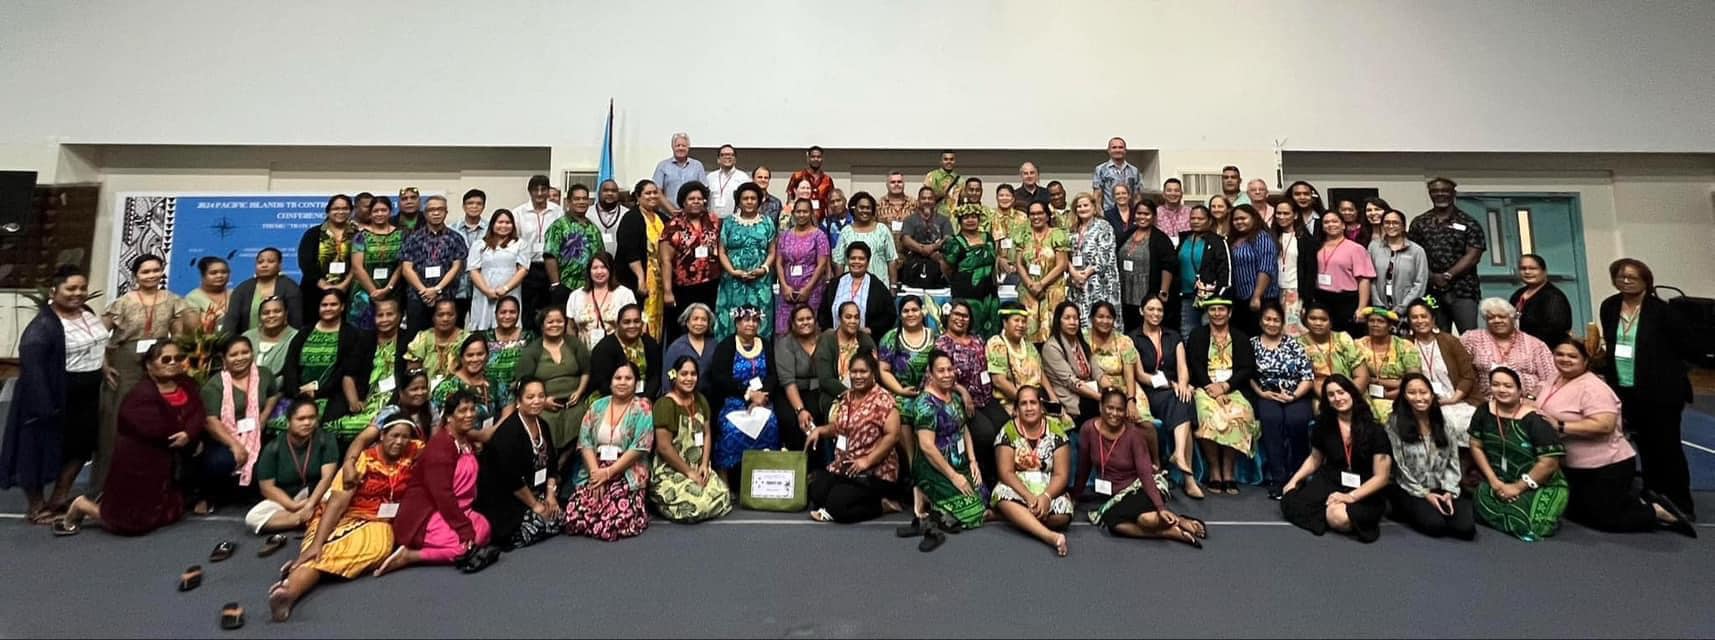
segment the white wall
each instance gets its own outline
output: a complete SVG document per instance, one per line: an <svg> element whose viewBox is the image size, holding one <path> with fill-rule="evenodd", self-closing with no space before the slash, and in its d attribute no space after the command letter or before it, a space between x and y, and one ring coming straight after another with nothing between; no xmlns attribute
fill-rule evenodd
<svg viewBox="0 0 1715 640"><path fill-rule="evenodd" d="M11 0L0 5L0 75L11 89L0 94L0 142L24 151L0 154L0 162L52 161L38 150L43 143L551 146L581 155L598 146L608 97L618 102L620 163L638 169L665 155L669 133L689 130L701 145L728 141L752 147L1099 149L1110 134L1126 135L1138 149L1270 149L1277 139L1296 150L1715 151L1715 121L1702 106L1715 103L1715 3L1697 0L1614 2L1606 0L1093 0L1082 2L1003 0L800 2L795 0L612 2L593 0L373 0L365 1ZM727 71L707 73L717 58Z"/></svg>

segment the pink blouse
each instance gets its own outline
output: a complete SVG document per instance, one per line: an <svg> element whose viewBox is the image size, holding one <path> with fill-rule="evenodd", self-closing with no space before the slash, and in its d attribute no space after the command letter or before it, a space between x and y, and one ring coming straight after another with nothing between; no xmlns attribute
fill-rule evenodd
<svg viewBox="0 0 1715 640"><path fill-rule="evenodd" d="M1563 382L1557 378L1547 383L1538 400L1538 407L1541 412L1564 423L1587 419L1603 413L1620 414L1620 401L1611 388L1593 373L1587 372L1569 382ZM1593 469L1630 459L1635 456L1635 451L1623 435L1618 423L1614 431L1604 436L1590 437L1579 437L1568 434L1561 437L1566 451L1565 465L1570 469Z"/></svg>
<svg viewBox="0 0 1715 640"><path fill-rule="evenodd" d="M1488 400L1490 391L1489 372L1497 366L1506 366L1521 374L1524 395L1539 398L1545 385L1559 377L1559 373L1554 364L1552 352L1541 340L1518 331L1512 333L1510 346L1506 350L1499 349L1493 338L1486 329L1475 329L1465 333L1460 339L1461 343L1471 355L1477 383L1473 403Z"/></svg>
<svg viewBox="0 0 1715 640"><path fill-rule="evenodd" d="M1365 248L1354 241L1347 240L1341 242L1331 250L1319 245L1316 252L1318 287L1321 291L1353 293L1359 291L1359 279L1376 279L1376 273L1374 264Z"/></svg>

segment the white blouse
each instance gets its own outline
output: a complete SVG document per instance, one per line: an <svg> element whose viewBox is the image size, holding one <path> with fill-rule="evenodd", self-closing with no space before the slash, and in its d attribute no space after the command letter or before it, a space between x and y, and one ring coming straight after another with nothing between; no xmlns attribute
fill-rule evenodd
<svg viewBox="0 0 1715 640"><path fill-rule="evenodd" d="M69 319L59 316L65 335L66 360L65 367L67 372L80 373L99 371L103 365L105 348L111 334L98 316L86 310L81 312L78 319Z"/></svg>
<svg viewBox="0 0 1715 640"><path fill-rule="evenodd" d="M629 288L617 284L601 304L597 305L589 290L581 288L572 291L567 301L566 313L575 325L570 328L583 338L587 346L592 349L607 334L616 330L617 314L620 309L627 305L636 303L635 295Z"/></svg>

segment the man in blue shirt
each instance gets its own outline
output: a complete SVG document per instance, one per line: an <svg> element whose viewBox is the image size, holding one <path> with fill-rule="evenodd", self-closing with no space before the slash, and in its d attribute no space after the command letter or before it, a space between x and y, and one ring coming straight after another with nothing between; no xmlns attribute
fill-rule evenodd
<svg viewBox="0 0 1715 640"><path fill-rule="evenodd" d="M406 237L402 252L402 274L411 291L404 293L407 303L407 324L405 330L405 339L408 343L416 334L429 326L435 301L452 298L467 255L467 247L463 236L445 225L448 208L446 197L435 195L428 197L424 213L424 226L418 231Z"/></svg>
<svg viewBox="0 0 1715 640"><path fill-rule="evenodd" d="M677 214L678 210L676 205L680 189L686 184L693 182L701 182L707 174L703 164L699 161L689 157L690 145L688 134L681 132L674 134L671 139L672 157L662 160L654 170L653 180L661 190L663 203L670 212Z"/></svg>

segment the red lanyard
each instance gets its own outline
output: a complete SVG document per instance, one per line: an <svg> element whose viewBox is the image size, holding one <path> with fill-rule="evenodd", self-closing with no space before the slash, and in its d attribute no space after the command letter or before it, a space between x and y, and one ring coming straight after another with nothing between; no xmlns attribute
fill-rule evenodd
<svg viewBox="0 0 1715 640"><path fill-rule="evenodd" d="M144 306L145 323L144 332L145 337L154 337L153 326L156 313L155 306L159 301L159 293L157 290L156 303L143 303L143 297L139 291L137 298L138 302Z"/></svg>
<svg viewBox="0 0 1715 640"><path fill-rule="evenodd" d="M1327 273L1330 265L1332 261L1341 247L1347 240L1343 237L1338 240L1332 249L1323 249L1318 252L1326 255L1320 261L1321 273Z"/></svg>
<svg viewBox="0 0 1715 640"><path fill-rule="evenodd" d="M1439 342L1431 340L1432 347L1426 350L1419 344L1419 351L1423 361L1423 373L1432 375L1435 368L1435 363L1439 353Z"/></svg>
<svg viewBox="0 0 1715 640"><path fill-rule="evenodd" d="M1560 390L1566 386L1557 378L1553 384L1543 395L1537 402L1537 407L1545 409L1550 399Z"/></svg>
<svg viewBox="0 0 1715 640"><path fill-rule="evenodd" d="M1346 462L1346 468L1350 471L1353 467L1352 457L1353 445L1353 440L1352 435L1349 433L1342 438Z"/></svg>
<svg viewBox="0 0 1715 640"><path fill-rule="evenodd" d="M1106 476L1106 465L1112 453L1117 447L1124 436L1125 432L1123 425L1120 435L1115 437L1111 446L1102 446L1099 441L1100 467L1102 476ZM1106 436L1103 436L1104 441ZM1100 435L1098 428L1098 435Z"/></svg>
<svg viewBox="0 0 1715 640"><path fill-rule="evenodd" d="M297 452L291 445L289 439L285 444L297 470L299 482L308 485L307 471L310 460L310 450L314 445L313 439L306 443L303 460L300 462Z"/></svg>
<svg viewBox="0 0 1715 640"><path fill-rule="evenodd" d="M849 299L853 301L857 300L862 287L865 283L865 279L862 277L856 277L852 279L849 294Z"/></svg>
<svg viewBox="0 0 1715 640"><path fill-rule="evenodd" d="M1155 353L1155 364L1154 371L1160 372L1164 359L1164 346L1160 336L1148 336Z"/></svg>

